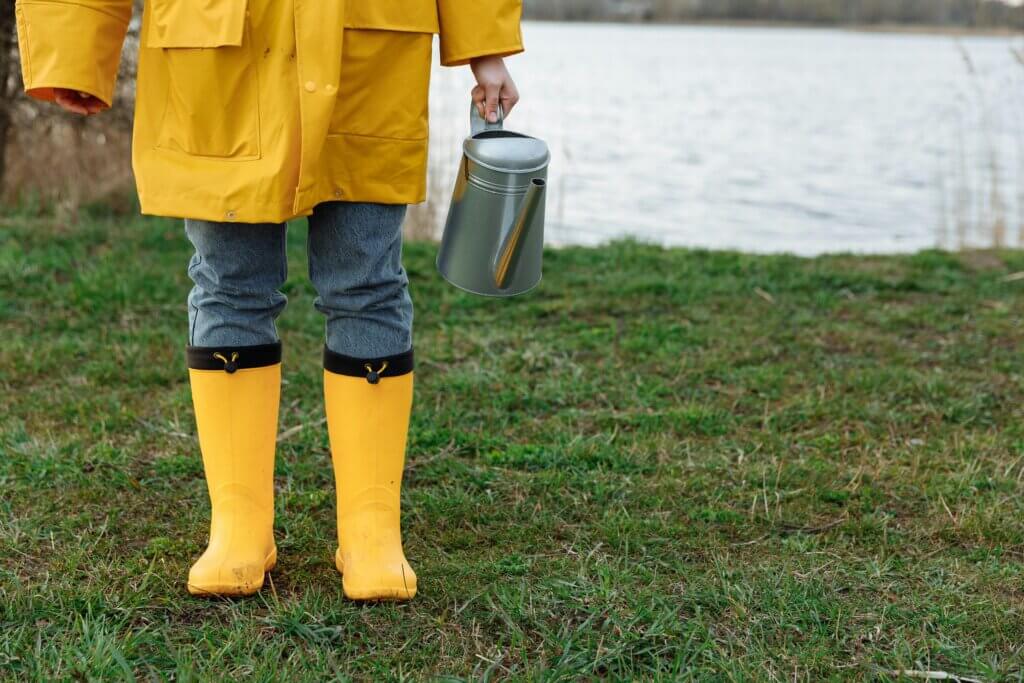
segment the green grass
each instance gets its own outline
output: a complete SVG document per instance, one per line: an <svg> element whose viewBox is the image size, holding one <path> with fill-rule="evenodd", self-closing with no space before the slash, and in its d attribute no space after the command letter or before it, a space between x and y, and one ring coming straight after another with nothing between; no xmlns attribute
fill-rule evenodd
<svg viewBox="0 0 1024 683"><path fill-rule="evenodd" d="M306 276L303 225L290 233L290 305L279 325L286 346L281 431L305 425L280 444L276 483L280 565L259 597L234 601L192 600L184 589L188 566L204 548L208 511L184 365L187 242L177 221L91 216L73 229L27 213L8 213L0 224L0 678L15 680L218 679L290 680L427 678L793 680L892 679L894 669L941 670L988 679L1020 679L1024 661L1024 367L1024 281L1005 277L1024 270L1024 252L800 259L658 248L630 243L550 251L541 288L517 300L493 301L462 294L439 280L431 244L408 244L406 258L417 308L418 381L404 500L405 549L420 578L420 595L409 605L347 603L332 563L334 531L332 478L320 400L321 325Z"/></svg>

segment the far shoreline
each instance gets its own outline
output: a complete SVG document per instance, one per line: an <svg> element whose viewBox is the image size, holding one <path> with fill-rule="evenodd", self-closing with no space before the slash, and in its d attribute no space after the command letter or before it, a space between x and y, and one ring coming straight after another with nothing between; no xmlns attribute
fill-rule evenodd
<svg viewBox="0 0 1024 683"><path fill-rule="evenodd" d="M1017 29L1009 27L980 27L890 23L870 24L860 24L759 20L685 20L681 21L659 20L646 21L608 18L600 19L557 19L532 17L525 20L538 23L589 24L603 24L610 25L664 27L669 26L692 27L757 28L794 28L892 34L964 36L1013 37L1024 36L1024 29Z"/></svg>

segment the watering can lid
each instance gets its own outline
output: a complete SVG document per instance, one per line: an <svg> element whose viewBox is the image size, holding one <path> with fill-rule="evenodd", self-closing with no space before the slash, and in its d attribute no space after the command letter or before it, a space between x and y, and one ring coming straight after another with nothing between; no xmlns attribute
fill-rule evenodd
<svg viewBox="0 0 1024 683"><path fill-rule="evenodd" d="M507 131L485 131L467 139L464 146L466 154L477 163L497 171L526 172L540 170L548 165L550 157L548 147L542 140Z"/></svg>
<svg viewBox="0 0 1024 683"><path fill-rule="evenodd" d="M471 136L465 140L464 149L466 155L478 163L492 170L523 173L540 170L548 165L550 157L547 145L542 140L503 129L504 113L499 104L498 121L494 123L487 122L480 115L475 105L471 105L470 111L471 125Z"/></svg>

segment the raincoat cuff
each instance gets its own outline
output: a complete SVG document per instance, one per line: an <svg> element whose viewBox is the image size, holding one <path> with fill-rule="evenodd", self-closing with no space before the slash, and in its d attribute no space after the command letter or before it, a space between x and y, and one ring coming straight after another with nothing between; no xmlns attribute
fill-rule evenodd
<svg viewBox="0 0 1024 683"><path fill-rule="evenodd" d="M524 51L521 29L522 0L437 0L439 22L441 63L445 66L456 66L468 63L472 58L493 55L509 55Z"/></svg>
<svg viewBox="0 0 1024 683"><path fill-rule="evenodd" d="M54 88L67 88L87 93L103 101L109 108L112 104L121 51L131 14L131 2L105 3L105 7L117 7L116 11L94 8L84 2L80 3L48 0L19 0L16 6L16 19L24 85L27 95L44 100L54 100Z"/></svg>
<svg viewBox="0 0 1024 683"><path fill-rule="evenodd" d="M491 56L498 57L505 57L514 55L523 52L524 48L522 42L502 48L494 48L484 49L446 56L442 51L442 66L450 67L461 66L469 63L475 58Z"/></svg>

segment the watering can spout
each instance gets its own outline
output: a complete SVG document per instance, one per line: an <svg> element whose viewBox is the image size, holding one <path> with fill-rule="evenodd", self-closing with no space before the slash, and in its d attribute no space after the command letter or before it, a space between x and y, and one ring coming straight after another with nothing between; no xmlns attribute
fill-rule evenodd
<svg viewBox="0 0 1024 683"><path fill-rule="evenodd" d="M494 283L500 289L505 289L513 278L527 238L537 225L543 225L543 217L538 221L540 210L544 205L546 181L540 178L534 178L528 188L518 213L504 235L494 259L493 268Z"/></svg>

